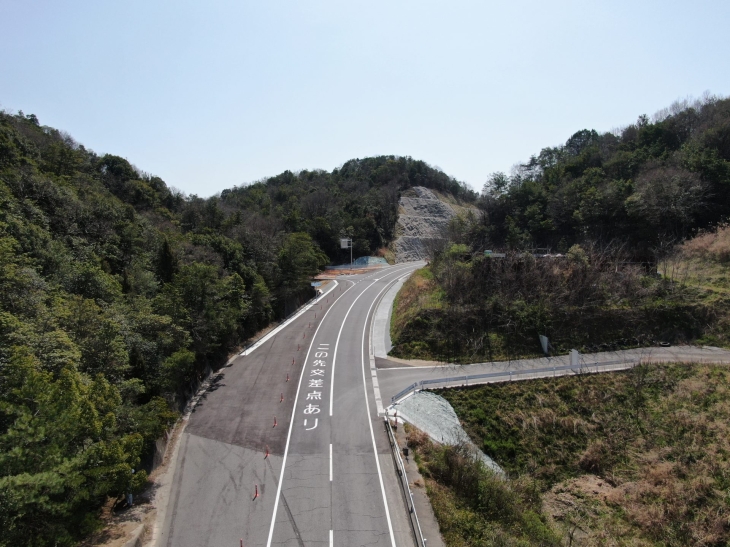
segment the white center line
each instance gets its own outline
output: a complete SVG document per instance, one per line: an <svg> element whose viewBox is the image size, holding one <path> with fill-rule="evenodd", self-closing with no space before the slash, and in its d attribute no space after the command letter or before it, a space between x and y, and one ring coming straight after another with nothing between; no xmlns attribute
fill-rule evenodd
<svg viewBox="0 0 730 547"><path fill-rule="evenodd" d="M396 546L392 524L379 460L374 434L369 404L365 371L365 338L368 331L367 326L368 319L377 301L381 294L390 288L391 283L389 283L379 292L373 300L365 316L365 323L363 330L361 345L361 363L363 387L365 398L366 410L375 460L384 505L391 543L392 547Z"/></svg>
<svg viewBox="0 0 730 547"><path fill-rule="evenodd" d="M334 480L333 479L333 465L332 452L333 454L332 444L330 444L329 447L330 458L329 467L330 481Z"/></svg>
<svg viewBox="0 0 730 547"><path fill-rule="evenodd" d="M333 416L334 388L334 380L337 357L339 344L342 333L348 317L351 311L360 297L364 295L366 291L376 283L374 280L369 286L364 289L354 300L343 318L336 340L333 356L330 378L330 416ZM383 278L387 277L393 274L399 273L411 267L407 266L406 267L400 268L383 276Z"/></svg>
<svg viewBox="0 0 730 547"><path fill-rule="evenodd" d="M267 543L267 547L271 547L282 486L284 479L286 466L291 438L295 420L295 414L303 378L307 369L304 365L301 372L293 407L291 420L287 437L277 489ZM305 363L309 361L309 356L320 328L324 324L324 320L328 314L334 307L334 303L346 293L354 285L352 285L333 300L333 304L325 313L320 323L317 327L311 339L310 345L305 358Z"/></svg>
<svg viewBox="0 0 730 547"><path fill-rule="evenodd" d="M333 547L333 530L330 530L329 533L329 546L332 547Z"/></svg>

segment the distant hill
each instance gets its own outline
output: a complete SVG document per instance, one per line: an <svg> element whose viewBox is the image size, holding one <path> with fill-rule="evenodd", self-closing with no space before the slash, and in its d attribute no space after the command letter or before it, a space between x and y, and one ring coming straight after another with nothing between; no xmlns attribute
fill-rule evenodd
<svg viewBox="0 0 730 547"><path fill-rule="evenodd" d="M273 320L281 319L313 294L309 280L328 263L342 259L337 241L341 235L354 238L356 254L369 255L391 242L400 191L416 184L473 200L476 195L454 179L420 161L394 156L353 160L332 171L289 172L206 199L171 190L161 178L144 173L121 156L95 154L62 131L41 125L35 115L0 113L0 531L0 546L72 546L97 527L102 504L143 487L154 444L176 417L175 411L193 389L205 368L223 365L229 353Z"/></svg>
<svg viewBox="0 0 730 547"><path fill-rule="evenodd" d="M223 191L219 198L213 198L207 203L214 203L227 215L243 214L242 225L254 226L264 221L275 226L280 230L308 233L332 261L349 262L349 252L340 250L339 237L352 237L355 256L368 256L385 247L393 240L398 213L398 201L401 193L409 188L420 186L432 189L465 201L476 202L477 194L465 185L423 162L409 157L380 156L371 158L350 160L331 172L321 170L293 173L289 171L251 185Z"/></svg>

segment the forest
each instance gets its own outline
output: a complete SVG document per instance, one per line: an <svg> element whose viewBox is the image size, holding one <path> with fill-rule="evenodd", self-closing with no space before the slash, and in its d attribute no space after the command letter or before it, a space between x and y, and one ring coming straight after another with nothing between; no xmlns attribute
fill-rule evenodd
<svg viewBox="0 0 730 547"><path fill-rule="evenodd" d="M480 213L455 219L441 248L436 251L431 265L411 278L399 296L392 331L393 355L458 362L474 362L536 355L541 353L537 335L548 335L555 352L564 353L572 348L592 352L664 343L693 342L730 346L728 286L727 220L730 215L730 99L707 97L696 102L680 101L650 118L641 115L636 123L607 134L585 129L574 134L561 146L546 148L511 172L491 174L477 202ZM687 242L710 237L720 242L710 251L694 255ZM703 282L703 272L717 271L713 283ZM505 258L492 258L486 250L505 252Z"/></svg>
<svg viewBox="0 0 730 547"><path fill-rule="evenodd" d="M632 257L650 260L700 230L715 226L730 215L730 99L708 96L698 101L679 101L649 117L642 114L635 123L614 131L600 134L593 130L580 130L570 137L564 145L545 148L514 169L511 175L493 173L482 189L479 205L486 214L467 236L474 250L487 248L528 249L540 248L564 253L574 244L594 243L603 247L620 242Z"/></svg>
<svg viewBox="0 0 730 547"><path fill-rule="evenodd" d="M42 125L34 114L0 112L0 530L0 546L71 546L100 526L101 506L144 487L156 439L169 429L204 370L223 366L229 355L270 324L284 318L313 295L309 280L328 264L348 261L338 244L339 237L353 238L355 256L381 254L394 238L400 192L421 185L474 204L481 213L454 220L447 241L428 268L413 278L409 301L407 284L394 327L395 352L457 359L508 356L530 352L538 329L548 333L556 347L618 347L650 342L660 337L728 344L727 292L683 288L666 266L658 279L655 270L670 260L677 244L691 237L709 238L730 214L730 100L710 97L696 103L680 103L611 134L580 130L561 146L545 149L509 174L492 174L481 194L424 162L407 157L387 156L350 160L334 170L289 171L209 197L187 196L119 156L95 153L61 130ZM688 248L686 259L705 272L710 262L724 271L728 255L713 242ZM565 255L552 263L525 258L537 249ZM505 250L510 258L499 263L483 255L486 249Z"/></svg>
<svg viewBox="0 0 730 547"><path fill-rule="evenodd" d="M399 190L417 184L476 199L476 194L441 172L411 158L385 157L351 160L333 171L289 172L207 198L187 196L120 157L109 154L98 155L62 131L42 125L33 114L1 112L0 117L0 530L0 546L73 545L98 527L101 506L144 487L156 439L171 426L204 370L224 365L229 355L271 322L279 321L312 296L311 280L326 264L344 259L337 245L339 236L353 237L356 254L373 254L392 239Z"/></svg>

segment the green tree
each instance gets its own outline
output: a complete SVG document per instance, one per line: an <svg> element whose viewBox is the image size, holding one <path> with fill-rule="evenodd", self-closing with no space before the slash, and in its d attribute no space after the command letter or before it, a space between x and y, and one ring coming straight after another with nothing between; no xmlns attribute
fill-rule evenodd
<svg viewBox="0 0 730 547"><path fill-rule="evenodd" d="M307 233L294 233L288 235L279 253L277 263L280 276L280 294L284 301L296 296L309 287L311 278L319 273L328 262L328 258Z"/></svg>

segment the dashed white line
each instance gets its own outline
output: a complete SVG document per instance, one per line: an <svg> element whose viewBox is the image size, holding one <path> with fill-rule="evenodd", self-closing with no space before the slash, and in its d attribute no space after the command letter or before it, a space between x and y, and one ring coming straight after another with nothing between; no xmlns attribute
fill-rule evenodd
<svg viewBox="0 0 730 547"><path fill-rule="evenodd" d="M287 437L280 475L278 483L271 523L267 543L267 547L271 547L279 502L287 461L290 442L294 424L294 413L296 409L303 378L307 368L303 366L299 381L292 411L292 416ZM309 356L313 346L313 343L321 326L324 324L324 320L329 312L334 308L334 303L348 291L354 284L333 300L333 303L325 313L320 323L314 333L311 339L310 345L305 358L305 363L308 362Z"/></svg>
<svg viewBox="0 0 730 547"><path fill-rule="evenodd" d="M329 449L329 454L330 458L329 463L329 469L330 481L333 481L333 450L332 445L330 442Z"/></svg>

